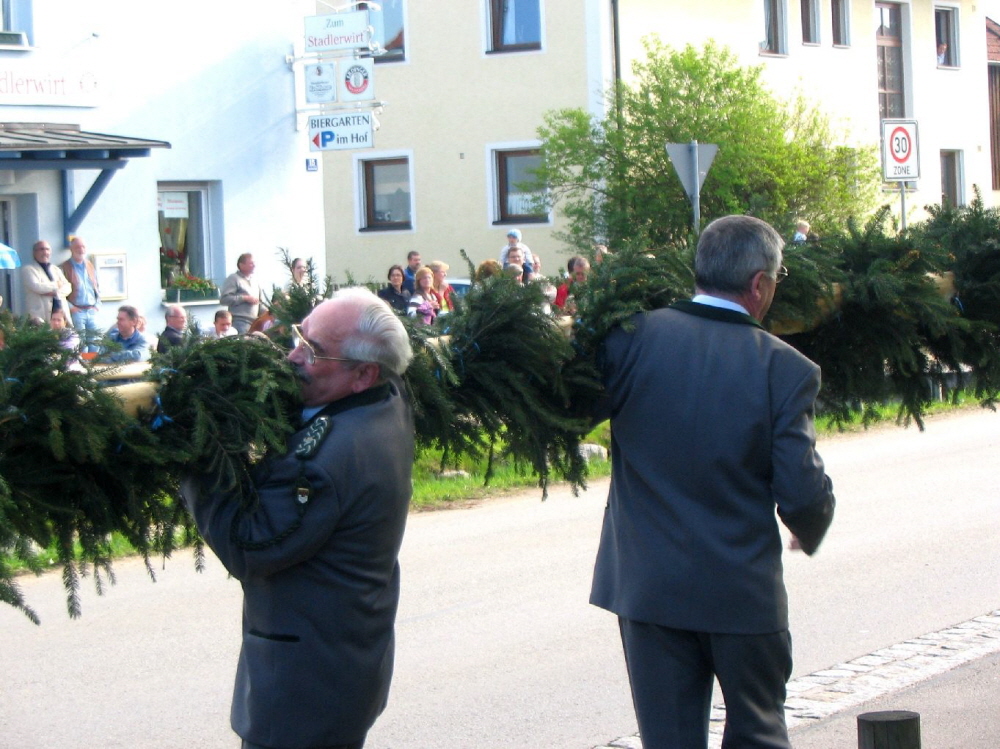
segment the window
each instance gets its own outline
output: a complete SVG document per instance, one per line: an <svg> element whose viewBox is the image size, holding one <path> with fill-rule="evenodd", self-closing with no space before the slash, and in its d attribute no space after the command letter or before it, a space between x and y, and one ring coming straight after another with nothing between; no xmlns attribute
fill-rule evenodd
<svg viewBox="0 0 1000 749"><path fill-rule="evenodd" d="M224 268L214 268L211 235L212 223L209 219L214 188L207 184L158 183L157 204L160 247L160 273L161 287L165 289L176 276L188 274L211 279L216 275L215 271L223 272Z"/></svg>
<svg viewBox="0 0 1000 749"><path fill-rule="evenodd" d="M360 3L359 8L369 10L369 21L374 29L374 38L385 52L375 58L376 62L400 61L405 59L404 16L404 0L380 0L372 5L379 5L379 10L369 7L367 3Z"/></svg>
<svg viewBox="0 0 1000 749"><path fill-rule="evenodd" d="M902 17L900 5L892 3L876 3L875 18L878 23L876 31L880 119L906 117L904 91Z"/></svg>
<svg viewBox="0 0 1000 749"><path fill-rule="evenodd" d="M850 44L849 31L849 0L831 0L832 22L832 32L833 44L836 46L847 46Z"/></svg>
<svg viewBox="0 0 1000 749"><path fill-rule="evenodd" d="M546 192L536 189L537 178L536 173L541 165L541 154L538 148L523 148L512 150L494 150L495 199L494 224L507 223L547 222L549 218Z"/></svg>
<svg viewBox="0 0 1000 749"><path fill-rule="evenodd" d="M801 0L802 40L804 44L817 44L820 42L819 31L819 17L818 0Z"/></svg>
<svg viewBox="0 0 1000 749"><path fill-rule="evenodd" d="M992 188L996 190L1000 189L1000 66L991 63L988 67L989 109L990 138L991 144Z"/></svg>
<svg viewBox="0 0 1000 749"><path fill-rule="evenodd" d="M541 0L489 0L491 41L490 52L502 52L541 49Z"/></svg>
<svg viewBox="0 0 1000 749"><path fill-rule="evenodd" d="M961 151L942 150L940 153L942 206L946 203L956 207L964 203L961 187L962 183L961 167L962 167Z"/></svg>
<svg viewBox="0 0 1000 749"><path fill-rule="evenodd" d="M363 198L362 230L380 231L387 230L412 229L412 201L409 159L405 157L361 161L362 194Z"/></svg>
<svg viewBox="0 0 1000 749"><path fill-rule="evenodd" d="M935 30L937 63L938 67L958 67L957 9L935 8Z"/></svg>
<svg viewBox="0 0 1000 749"><path fill-rule="evenodd" d="M8 50L15 49L27 49L31 43L32 31L32 0L0 0L0 49Z"/></svg>
<svg viewBox="0 0 1000 749"><path fill-rule="evenodd" d="M764 0L765 39L760 45L760 52L771 54L787 54L785 39L785 0Z"/></svg>

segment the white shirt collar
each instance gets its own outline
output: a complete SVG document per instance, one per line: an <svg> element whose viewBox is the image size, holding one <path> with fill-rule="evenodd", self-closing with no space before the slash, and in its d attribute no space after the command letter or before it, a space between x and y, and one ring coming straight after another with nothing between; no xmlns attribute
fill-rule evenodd
<svg viewBox="0 0 1000 749"><path fill-rule="evenodd" d="M692 299L693 302L719 308L727 309L749 315L749 312L741 305L733 301L705 294L697 294Z"/></svg>

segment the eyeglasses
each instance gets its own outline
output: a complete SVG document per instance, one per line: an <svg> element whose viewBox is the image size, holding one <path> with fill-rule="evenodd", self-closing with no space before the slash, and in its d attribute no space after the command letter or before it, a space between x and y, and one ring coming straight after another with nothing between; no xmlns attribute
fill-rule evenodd
<svg viewBox="0 0 1000 749"><path fill-rule="evenodd" d="M788 276L788 272L787 268L782 264L776 272L775 277L775 283L777 284L782 282Z"/></svg>
<svg viewBox="0 0 1000 749"><path fill-rule="evenodd" d="M318 355L306 339L299 324L292 324L294 350L302 346L305 351L305 358L306 364L311 366L318 360L327 360L347 362L357 362L360 360L340 357L322 356Z"/></svg>

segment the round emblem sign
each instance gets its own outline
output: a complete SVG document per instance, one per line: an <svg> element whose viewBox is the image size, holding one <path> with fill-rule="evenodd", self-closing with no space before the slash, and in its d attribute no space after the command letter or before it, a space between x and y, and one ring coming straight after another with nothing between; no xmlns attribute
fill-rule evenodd
<svg viewBox="0 0 1000 749"><path fill-rule="evenodd" d="M352 65L346 72L344 78L345 86L350 93L354 95L359 95L364 93L367 89L369 85L369 78L367 69L363 66L359 65Z"/></svg>
<svg viewBox="0 0 1000 749"><path fill-rule="evenodd" d="M912 150L911 138L909 130L903 127L896 127L891 134L890 139L890 153L895 161L900 164L905 163L910 159Z"/></svg>

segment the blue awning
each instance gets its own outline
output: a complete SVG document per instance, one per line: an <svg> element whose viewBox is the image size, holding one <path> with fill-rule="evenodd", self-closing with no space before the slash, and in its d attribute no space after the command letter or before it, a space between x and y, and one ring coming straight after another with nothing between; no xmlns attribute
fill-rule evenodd
<svg viewBox="0 0 1000 749"><path fill-rule="evenodd" d="M22 123L0 122L0 170L34 171L39 170L58 170L62 172L64 241L74 234L115 173L126 165L131 158L150 156L152 148L171 148L170 142L82 131L78 125L57 123ZM81 169L100 170L99 174L79 204L74 208L70 205L72 193L69 177L71 171Z"/></svg>

